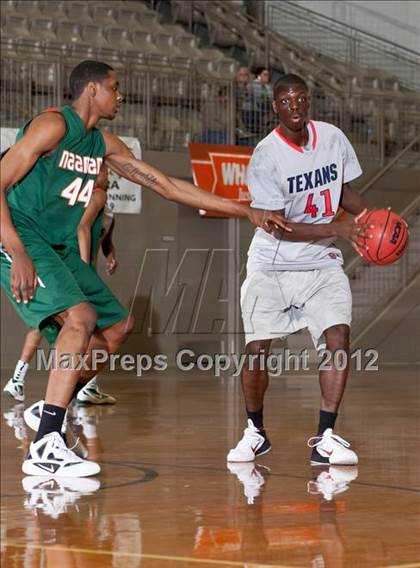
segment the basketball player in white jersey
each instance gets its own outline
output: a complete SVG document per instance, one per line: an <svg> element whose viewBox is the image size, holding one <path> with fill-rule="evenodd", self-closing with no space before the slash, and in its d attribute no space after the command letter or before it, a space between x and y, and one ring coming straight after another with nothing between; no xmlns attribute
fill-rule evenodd
<svg viewBox="0 0 420 568"><path fill-rule="evenodd" d="M240 442L227 456L228 462L249 462L272 449L264 429L263 418L264 395L268 385L268 375L262 362L268 355L273 338L283 338L303 328L308 328L317 349L326 348L333 354L338 350L349 351L352 299L348 279L342 268L342 253L334 244L337 238L348 239L356 249L364 246L360 238L369 238L369 227L357 222L366 205L360 196L350 188L350 182L361 175L362 171L353 148L341 130L328 123L308 120L310 98L307 85L299 76L290 74L281 77L275 85L273 107L279 119L279 125L258 144L252 156L248 171L248 185L252 198L252 207L278 211L288 219L293 231L269 234L257 228L248 253L247 276L241 290L241 304L246 340L246 355L264 355L248 359L241 377L248 419L248 425ZM349 369L339 370L331 362L331 369L319 371L321 393L320 416L317 435L307 442L312 447L311 464L355 465L359 459L348 443L333 432ZM336 217L339 206L357 218L337 222Z"/></svg>

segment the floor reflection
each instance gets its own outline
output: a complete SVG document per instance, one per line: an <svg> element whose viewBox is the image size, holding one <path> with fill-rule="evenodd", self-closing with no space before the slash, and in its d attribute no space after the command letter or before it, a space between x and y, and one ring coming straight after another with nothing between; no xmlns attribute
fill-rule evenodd
<svg viewBox="0 0 420 568"><path fill-rule="evenodd" d="M327 501L331 501L338 495L348 490L351 482L357 479L358 475L358 470L357 466L331 466L323 467L317 466L312 468L313 479L309 481L307 487L308 493L322 496Z"/></svg>
<svg viewBox="0 0 420 568"><path fill-rule="evenodd" d="M30 438L29 430L25 423L23 414L25 409L24 403L17 403L12 406L3 412L3 417L7 426L13 429L14 436L19 444L17 448L22 450L22 457L24 458L29 448Z"/></svg>
<svg viewBox="0 0 420 568"><path fill-rule="evenodd" d="M222 513L209 510L207 515L210 522L197 527L194 546L194 556L231 561L242 559L265 565L274 563L287 564L293 554L293 563L300 566L309 565L314 568L340 568L345 565L343 538L337 522L337 515L344 513L346 509L345 503L339 496L350 489L351 482L357 478L357 467L311 467L311 478L306 484L302 481L302 500L298 501L278 499L279 483L284 488L290 481L280 476L272 475L268 467L250 462L251 463L229 463L227 467L237 483L236 499L232 507L226 507L227 526L216 525L216 519L221 517ZM206 512L200 516L206 518Z"/></svg>

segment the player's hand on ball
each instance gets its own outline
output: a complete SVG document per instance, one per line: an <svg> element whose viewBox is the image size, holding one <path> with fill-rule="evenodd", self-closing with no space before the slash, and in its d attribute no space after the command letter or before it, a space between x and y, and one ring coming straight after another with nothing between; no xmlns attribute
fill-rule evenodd
<svg viewBox="0 0 420 568"><path fill-rule="evenodd" d="M288 226L287 221L281 214L274 211L269 211L261 209L249 208L248 215L250 222L256 226L261 228L265 230L266 232L271 233L274 231L282 229L288 232L293 230Z"/></svg>
<svg viewBox="0 0 420 568"><path fill-rule="evenodd" d="M351 242L357 253L362 256L360 249L366 250L370 247L366 244L366 239L372 239L373 237L371 230L374 229L375 225L371 223L361 223L360 219L366 215L368 209L364 209L361 213L354 218L353 223L356 225L352 234Z"/></svg>
<svg viewBox="0 0 420 568"><path fill-rule="evenodd" d="M366 239L371 239L372 237L370 230L374 228L374 225L370 224L359 223L359 219L364 216L367 210L366 209L353 219L345 220L337 224L337 231L339 236L349 241L355 250L361 255L361 250L368 248L366 244Z"/></svg>
<svg viewBox="0 0 420 568"><path fill-rule="evenodd" d="M13 296L18 304L22 301L26 304L33 298L37 284L37 276L36 271L31 259L25 251L15 254L14 253L11 269L10 285Z"/></svg>

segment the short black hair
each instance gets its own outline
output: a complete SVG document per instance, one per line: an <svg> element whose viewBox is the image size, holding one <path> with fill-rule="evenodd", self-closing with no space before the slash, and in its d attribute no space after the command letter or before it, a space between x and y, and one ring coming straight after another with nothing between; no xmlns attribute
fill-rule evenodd
<svg viewBox="0 0 420 568"><path fill-rule="evenodd" d="M91 81L101 82L108 77L109 72L114 70L111 66L103 62L91 60L85 60L78 64L72 71L70 75L70 92L73 100L78 99L82 93L86 85Z"/></svg>
<svg viewBox="0 0 420 568"><path fill-rule="evenodd" d="M267 70L270 74L270 70L265 66L258 66L253 69L253 71L254 75L258 77L264 70Z"/></svg>
<svg viewBox="0 0 420 568"><path fill-rule="evenodd" d="M276 82L274 86L273 95L275 100L280 91L287 89L293 86L299 86L303 87L306 91L310 91L309 90L308 86L304 79L297 75L289 73L291 74L286 74L281 76Z"/></svg>

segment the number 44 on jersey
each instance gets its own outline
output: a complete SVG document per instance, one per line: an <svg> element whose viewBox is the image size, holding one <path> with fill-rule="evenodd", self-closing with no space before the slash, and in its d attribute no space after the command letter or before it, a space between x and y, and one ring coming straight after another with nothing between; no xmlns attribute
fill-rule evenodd
<svg viewBox="0 0 420 568"><path fill-rule="evenodd" d="M78 202L84 203L84 207L86 208L90 201L94 185L94 180L88 180L82 189L83 178L77 177L67 186L61 191L61 197L68 200L68 205L72 207Z"/></svg>

